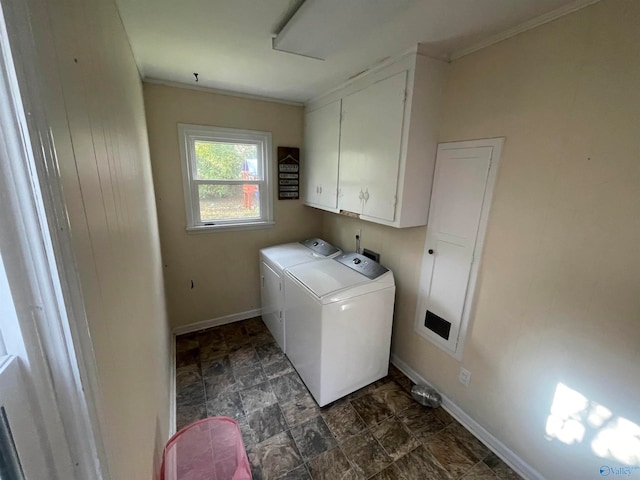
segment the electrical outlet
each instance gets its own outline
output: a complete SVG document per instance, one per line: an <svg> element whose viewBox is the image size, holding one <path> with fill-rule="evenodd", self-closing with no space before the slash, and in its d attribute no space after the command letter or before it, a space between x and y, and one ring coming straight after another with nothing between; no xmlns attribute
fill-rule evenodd
<svg viewBox="0 0 640 480"><path fill-rule="evenodd" d="M471 372L468 370L462 367L460 367L459 378L459 382L462 383L465 387L469 387L471 376Z"/></svg>

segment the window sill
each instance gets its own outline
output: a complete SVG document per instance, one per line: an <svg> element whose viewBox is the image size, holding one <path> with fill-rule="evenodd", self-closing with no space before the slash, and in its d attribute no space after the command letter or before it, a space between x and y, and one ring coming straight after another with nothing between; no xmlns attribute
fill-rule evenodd
<svg viewBox="0 0 640 480"><path fill-rule="evenodd" d="M189 227L185 228L188 234L195 234L210 233L222 231L234 231L251 230L272 228L275 224L275 221L261 221L259 222L237 223L228 224L206 225Z"/></svg>

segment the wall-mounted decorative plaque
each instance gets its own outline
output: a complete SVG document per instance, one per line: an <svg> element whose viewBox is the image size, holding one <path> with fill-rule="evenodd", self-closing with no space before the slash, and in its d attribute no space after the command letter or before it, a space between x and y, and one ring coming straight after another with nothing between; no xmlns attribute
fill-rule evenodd
<svg viewBox="0 0 640 480"><path fill-rule="evenodd" d="M278 159L278 200L293 199L299 199L299 170L300 166L299 159L299 148L291 147L278 147L277 153Z"/></svg>

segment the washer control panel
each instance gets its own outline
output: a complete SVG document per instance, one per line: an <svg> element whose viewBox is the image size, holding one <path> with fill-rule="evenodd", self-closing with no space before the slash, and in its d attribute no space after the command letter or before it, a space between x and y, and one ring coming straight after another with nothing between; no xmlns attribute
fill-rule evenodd
<svg viewBox="0 0 640 480"><path fill-rule="evenodd" d="M371 259L362 255L355 253L345 253L333 259L348 267L360 273L370 279L375 279L387 272L389 270L383 266Z"/></svg>
<svg viewBox="0 0 640 480"><path fill-rule="evenodd" d="M327 257L337 253L339 249L325 241L319 238L312 238L301 241L300 243L311 250L312 252L321 256Z"/></svg>

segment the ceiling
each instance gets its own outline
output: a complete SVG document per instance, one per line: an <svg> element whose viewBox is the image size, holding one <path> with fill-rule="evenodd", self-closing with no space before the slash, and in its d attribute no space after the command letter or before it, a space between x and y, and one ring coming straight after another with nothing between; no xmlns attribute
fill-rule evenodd
<svg viewBox="0 0 640 480"><path fill-rule="evenodd" d="M272 49L272 39L304 1L297 0L116 0L139 68L144 79L181 83L297 102L303 102L320 94L384 59L421 44L421 50L436 56L446 57L473 47L492 37L557 9L568 9L588 2L576 0L365 0L374 3L386 3L384 17L354 14L349 8L351 0L305 0L309 2L333 2L340 6L335 8L335 21L346 23L349 28L337 39L334 31L330 51L324 61ZM199 73L199 82L195 83L193 72ZM397 6L389 10L389 2L396 2Z"/></svg>

